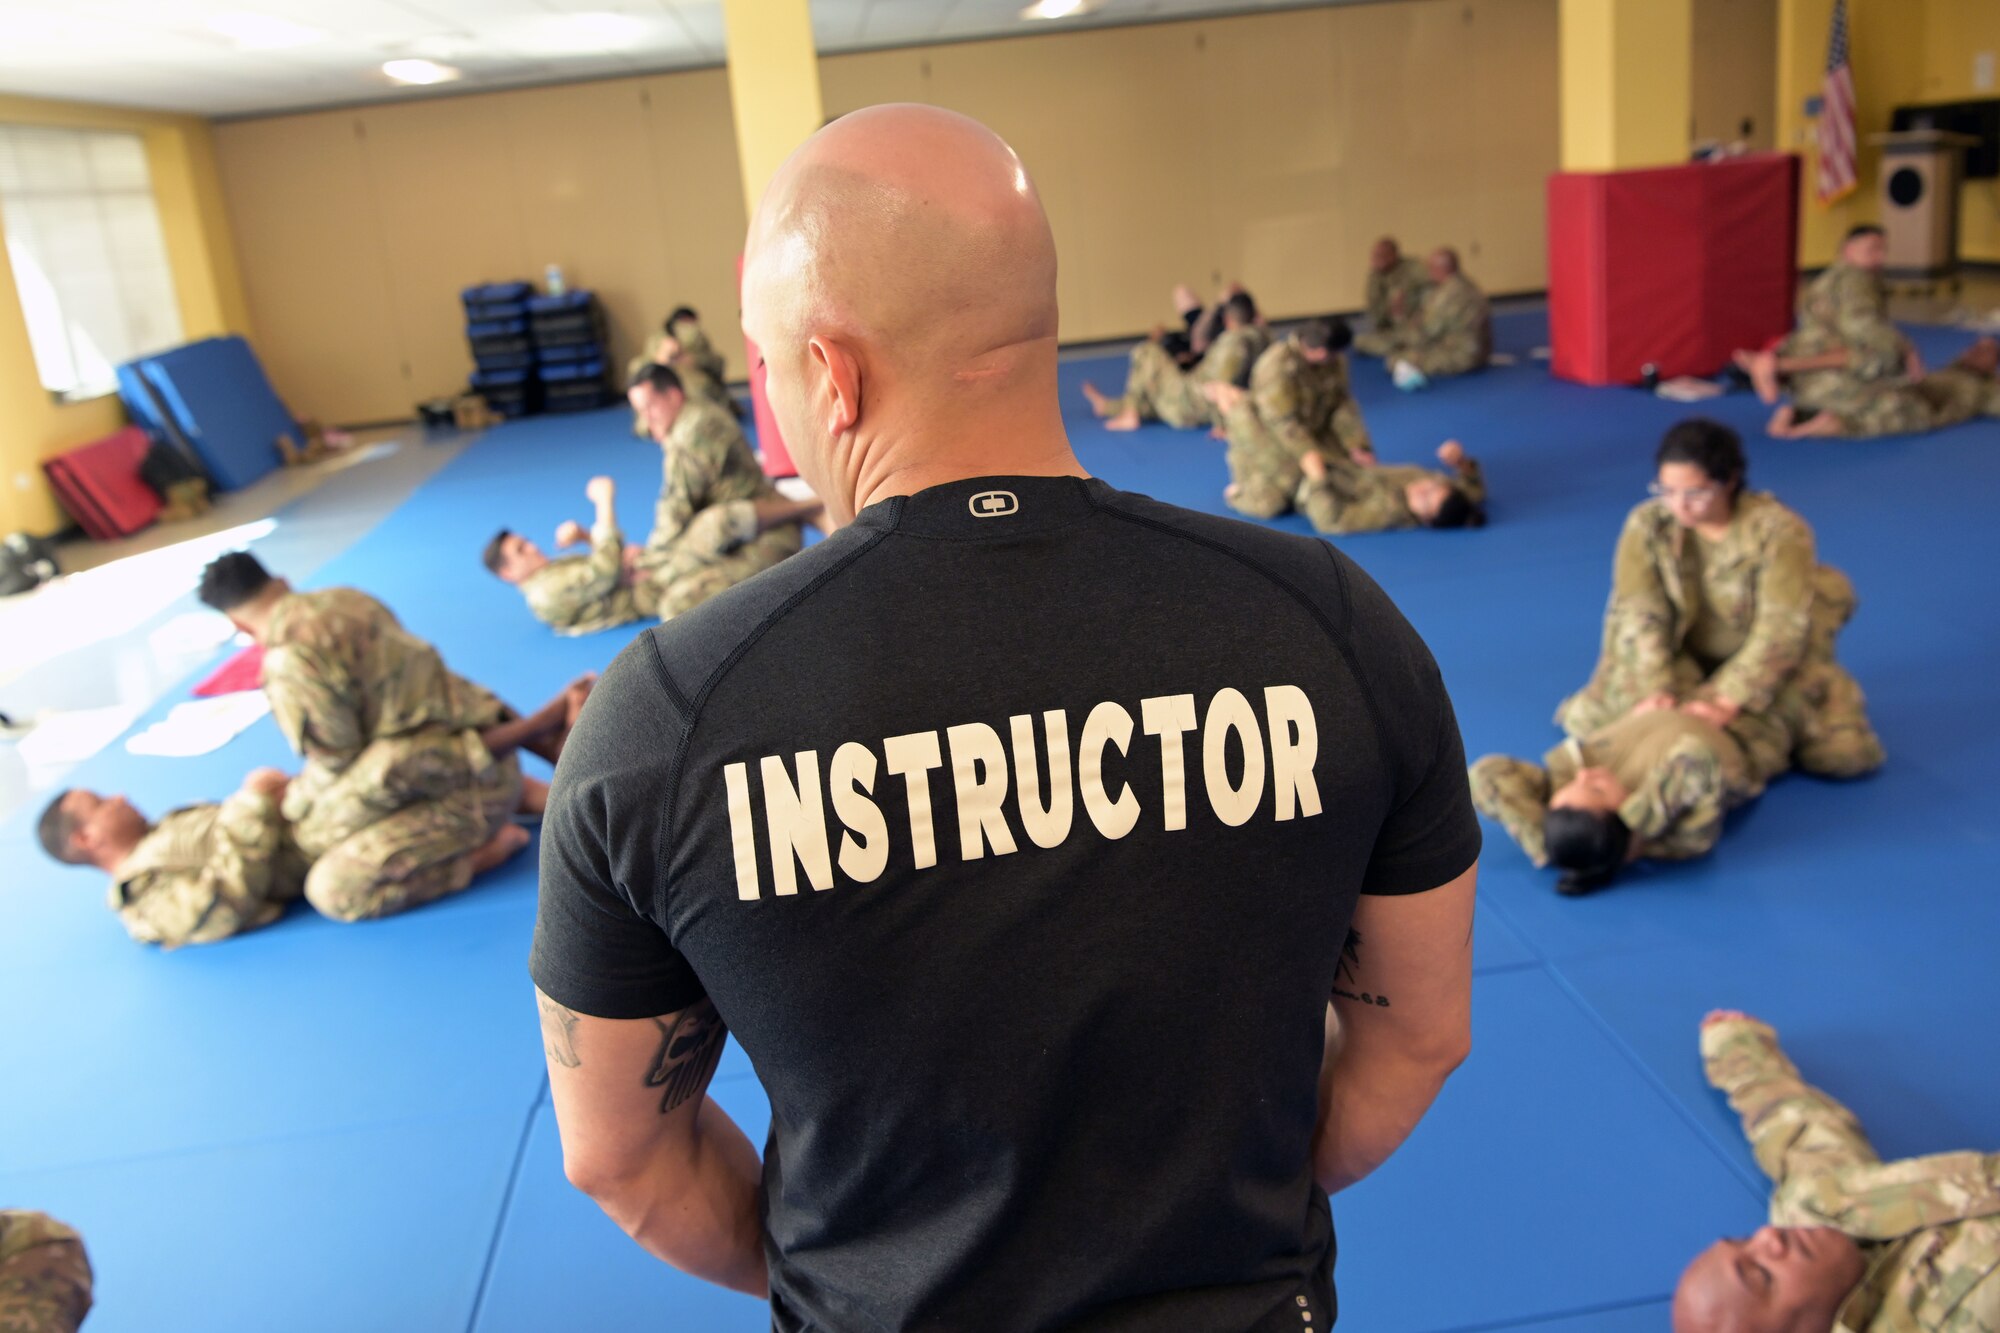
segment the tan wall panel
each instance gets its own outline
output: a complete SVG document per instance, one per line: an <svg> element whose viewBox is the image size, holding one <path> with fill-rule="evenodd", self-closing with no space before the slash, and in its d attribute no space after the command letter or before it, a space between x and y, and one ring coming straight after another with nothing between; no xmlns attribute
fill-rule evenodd
<svg viewBox="0 0 2000 1333"><path fill-rule="evenodd" d="M1467 269L1491 292L1539 291L1547 286L1546 181L1559 167L1559 112L1558 15L1556 5L1504 0L1481 0L1465 35L1474 56L1471 82L1472 98L1467 120L1470 133L1470 177L1474 184L1472 234L1464 245Z"/></svg>
<svg viewBox="0 0 2000 1333"><path fill-rule="evenodd" d="M219 126L215 147L260 357L293 412L334 422L409 416L414 396L406 379L381 237L381 222L371 191L354 112L336 112Z"/></svg>
<svg viewBox="0 0 2000 1333"><path fill-rule="evenodd" d="M1775 142L1777 53L1777 0L1693 0L1692 103L1694 139L1729 142L1739 137L1742 120L1752 120L1754 129L1748 141L1753 149L1769 150Z"/></svg>
<svg viewBox="0 0 2000 1333"><path fill-rule="evenodd" d="M695 307L716 349L728 358L733 376L748 376L741 336L735 262L742 249L747 229L726 75L720 69L684 75L660 76L643 81L642 97L647 104L652 168L661 208L652 221L648 244L665 257L667 281L660 289L640 292L639 308L645 312L641 333L648 333L679 303Z"/></svg>
<svg viewBox="0 0 2000 1333"><path fill-rule="evenodd" d="M466 97L368 109L361 114L372 205L381 234L399 348L408 367L406 382L409 402L460 391L473 368L459 293L468 285L528 276L525 241L507 137L489 132L495 99Z"/></svg>

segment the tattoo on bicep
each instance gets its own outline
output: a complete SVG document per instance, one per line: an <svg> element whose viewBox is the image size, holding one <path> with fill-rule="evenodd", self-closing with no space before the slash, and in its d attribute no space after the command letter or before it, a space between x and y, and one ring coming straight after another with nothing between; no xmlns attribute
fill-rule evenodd
<svg viewBox="0 0 2000 1333"><path fill-rule="evenodd" d="M728 1031L711 1002L705 998L680 1012L671 1022L658 1018L653 1019L661 1034L661 1043L646 1077L646 1086L663 1088L661 1114L668 1113L701 1092L718 1063Z"/></svg>
<svg viewBox="0 0 2000 1333"><path fill-rule="evenodd" d="M1337 963L1333 992L1335 996L1366 1005L1377 1007L1390 1007L1390 1000L1384 995L1359 989L1360 979L1362 936L1357 929L1350 928Z"/></svg>
<svg viewBox="0 0 2000 1333"><path fill-rule="evenodd" d="M567 1068L578 1068L581 1062L575 1046L574 1031L580 1015L538 993L537 999L545 1045L545 1054L551 1063Z"/></svg>

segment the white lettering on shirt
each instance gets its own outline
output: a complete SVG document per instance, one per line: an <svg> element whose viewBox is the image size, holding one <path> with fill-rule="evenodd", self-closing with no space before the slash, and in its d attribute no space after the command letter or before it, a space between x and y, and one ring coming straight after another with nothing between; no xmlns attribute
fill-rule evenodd
<svg viewBox="0 0 2000 1333"><path fill-rule="evenodd" d="M1241 827L1263 811L1275 823L1319 816L1324 809L1317 781L1318 729L1311 698L1297 685L1264 687L1261 720L1245 691L1221 688L1200 708L1194 694L1160 695L1139 700L1139 725L1125 705L1107 700L1089 709L1073 747L1065 710L1041 713L1042 741L1037 747L1034 713L1016 714L1008 722L1011 744L991 725L979 722L885 738L878 749L857 740L838 745L823 775L817 749L762 757L757 766L761 791L753 793L748 763L726 764L723 773L738 899L760 899L756 806L760 797L774 893L797 896L799 868L817 892L833 888L835 860L826 815L828 801L839 826L838 869L851 884L879 881L898 849L876 787L879 774L903 777L908 817L902 849L915 871L938 865L930 775L949 762L961 862L1017 852L1014 819L1035 847L1052 850L1083 830L1073 816L1079 799L1094 834L1112 842L1131 835L1142 815L1140 795L1130 783L1106 778L1107 751L1127 759L1137 727L1159 740L1162 830L1173 833L1189 828L1187 736L1199 731L1202 778L1210 810L1224 827ZM1040 751L1047 755L1049 799L1043 805ZM1242 757L1238 778L1230 781L1231 739Z"/></svg>

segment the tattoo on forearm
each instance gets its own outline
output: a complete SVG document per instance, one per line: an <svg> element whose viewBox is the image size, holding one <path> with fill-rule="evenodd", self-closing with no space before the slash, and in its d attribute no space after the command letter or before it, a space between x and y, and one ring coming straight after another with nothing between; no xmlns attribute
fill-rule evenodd
<svg viewBox="0 0 2000 1333"><path fill-rule="evenodd" d="M710 1000L704 999L680 1012L671 1023L658 1018L653 1019L661 1034L661 1044L646 1077L646 1086L663 1088L661 1114L667 1114L700 1092L718 1064L727 1034L726 1028Z"/></svg>
<svg viewBox="0 0 2000 1333"><path fill-rule="evenodd" d="M1359 974L1361 963L1362 936L1358 930L1350 928L1337 965L1333 992L1336 996L1366 1005L1378 1007L1390 1007L1390 1000L1384 995L1359 989Z"/></svg>
<svg viewBox="0 0 2000 1333"><path fill-rule="evenodd" d="M581 1065L574 1041L574 1030L579 1018L575 1012L538 993L537 997L546 1055L551 1063L567 1068L576 1068Z"/></svg>

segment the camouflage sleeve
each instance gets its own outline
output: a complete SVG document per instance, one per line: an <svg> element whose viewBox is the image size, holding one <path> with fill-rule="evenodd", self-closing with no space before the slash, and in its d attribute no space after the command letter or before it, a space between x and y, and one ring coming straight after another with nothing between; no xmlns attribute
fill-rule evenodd
<svg viewBox="0 0 2000 1333"><path fill-rule="evenodd" d="M1249 399L1265 428L1291 458L1296 458L1320 446L1303 418L1304 404L1296 378L1288 372L1290 358L1275 354L1275 350L1258 358L1252 372Z"/></svg>
<svg viewBox="0 0 2000 1333"><path fill-rule="evenodd" d="M1891 378L1901 373L1905 364L1905 340L1889 318L1873 281L1858 273L1839 289L1833 314L1835 332L1849 354L1847 373L1864 380Z"/></svg>
<svg viewBox="0 0 2000 1333"><path fill-rule="evenodd" d="M654 529L647 542L648 550L659 550L677 541L697 512L706 505L726 466L728 440L720 438L717 431L698 429L666 451L664 487L656 512Z"/></svg>
<svg viewBox="0 0 2000 1333"><path fill-rule="evenodd" d="M1243 337L1223 336L1213 344L1200 363L1200 381L1230 384L1240 384L1250 367L1248 363L1249 344Z"/></svg>
<svg viewBox="0 0 2000 1333"><path fill-rule="evenodd" d="M1499 822L1537 868L1548 865L1544 836L1544 821L1551 792L1548 772L1539 766L1503 755L1488 755L1470 766L1469 779L1475 808Z"/></svg>
<svg viewBox="0 0 2000 1333"><path fill-rule="evenodd" d="M1756 577L1754 619L1740 649L1712 673L1701 693L1728 701L1747 712L1764 712L1804 658L1810 633L1817 558L1811 529L1796 516L1784 515L1767 541Z"/></svg>
<svg viewBox="0 0 2000 1333"><path fill-rule="evenodd" d="M1365 312L1372 328L1379 331L1392 321L1390 297L1391 287L1389 273L1370 269L1367 279L1365 294Z"/></svg>
<svg viewBox="0 0 2000 1333"><path fill-rule="evenodd" d="M1483 470L1477 459L1467 456L1457 470L1456 486L1474 504L1484 504L1486 499L1486 488L1483 475Z"/></svg>
<svg viewBox="0 0 2000 1333"><path fill-rule="evenodd" d="M534 575L525 588L529 605L539 619L554 625L569 625L583 616L585 610L613 594L623 576L623 536L615 523L593 527L591 550L586 558L555 561Z"/></svg>
<svg viewBox="0 0 2000 1333"><path fill-rule="evenodd" d="M1673 744L1651 772L1646 783L1620 806L1619 816L1630 829L1645 856L1668 860L1696 858L1709 852L1720 838L1729 793L1721 762L1714 749L1689 736Z"/></svg>
<svg viewBox="0 0 2000 1333"><path fill-rule="evenodd" d="M271 923L284 909L266 897L275 862L282 848L285 825L275 803L259 793L239 791L223 802L218 811L214 841L207 863L198 869L180 873L154 872L145 877L145 891L119 913L122 922L133 939L171 950L185 945L215 942Z"/></svg>
<svg viewBox="0 0 2000 1333"><path fill-rule="evenodd" d="M1879 1160L1850 1110L1804 1081L1778 1045L1775 1032L1765 1024L1748 1018L1717 1021L1702 1027L1700 1042L1708 1082L1727 1094L1742 1123L1760 1167L1779 1185L1803 1176L1831 1172Z"/></svg>
<svg viewBox="0 0 2000 1333"><path fill-rule="evenodd" d="M1469 292L1464 283L1452 282L1427 297L1420 326L1421 337L1427 342L1434 342L1463 331L1471 325L1476 314L1475 303L1469 299Z"/></svg>
<svg viewBox="0 0 2000 1333"><path fill-rule="evenodd" d="M1661 580L1651 538L1651 506L1642 506L1633 512L1621 534L1614 558L1613 584L1604 633L1603 654L1609 660L1615 660L1635 699L1673 685L1674 646L1670 635L1675 613Z"/></svg>
<svg viewBox="0 0 2000 1333"><path fill-rule="evenodd" d="M276 722L294 751L334 773L344 769L368 742L364 721L357 706L357 696L343 664L308 643L289 643L267 656L264 663L264 687Z"/></svg>
<svg viewBox="0 0 2000 1333"><path fill-rule="evenodd" d="M1320 534L1339 535L1396 530L1416 525L1395 485L1384 484L1369 468L1337 458L1329 458L1327 478L1316 482L1309 480L1300 487L1298 506Z"/></svg>
<svg viewBox="0 0 2000 1333"><path fill-rule="evenodd" d="M254 908L263 906L276 861L284 849L287 827L278 803L261 793L245 789L236 791L219 805L216 825L217 847L212 867L219 876L224 894L247 915L254 915Z"/></svg>
<svg viewBox="0 0 2000 1333"><path fill-rule="evenodd" d="M74 1333L92 1306L92 1271L81 1239L73 1229L41 1213L24 1210L0 1210L0 1329L37 1333Z"/></svg>

